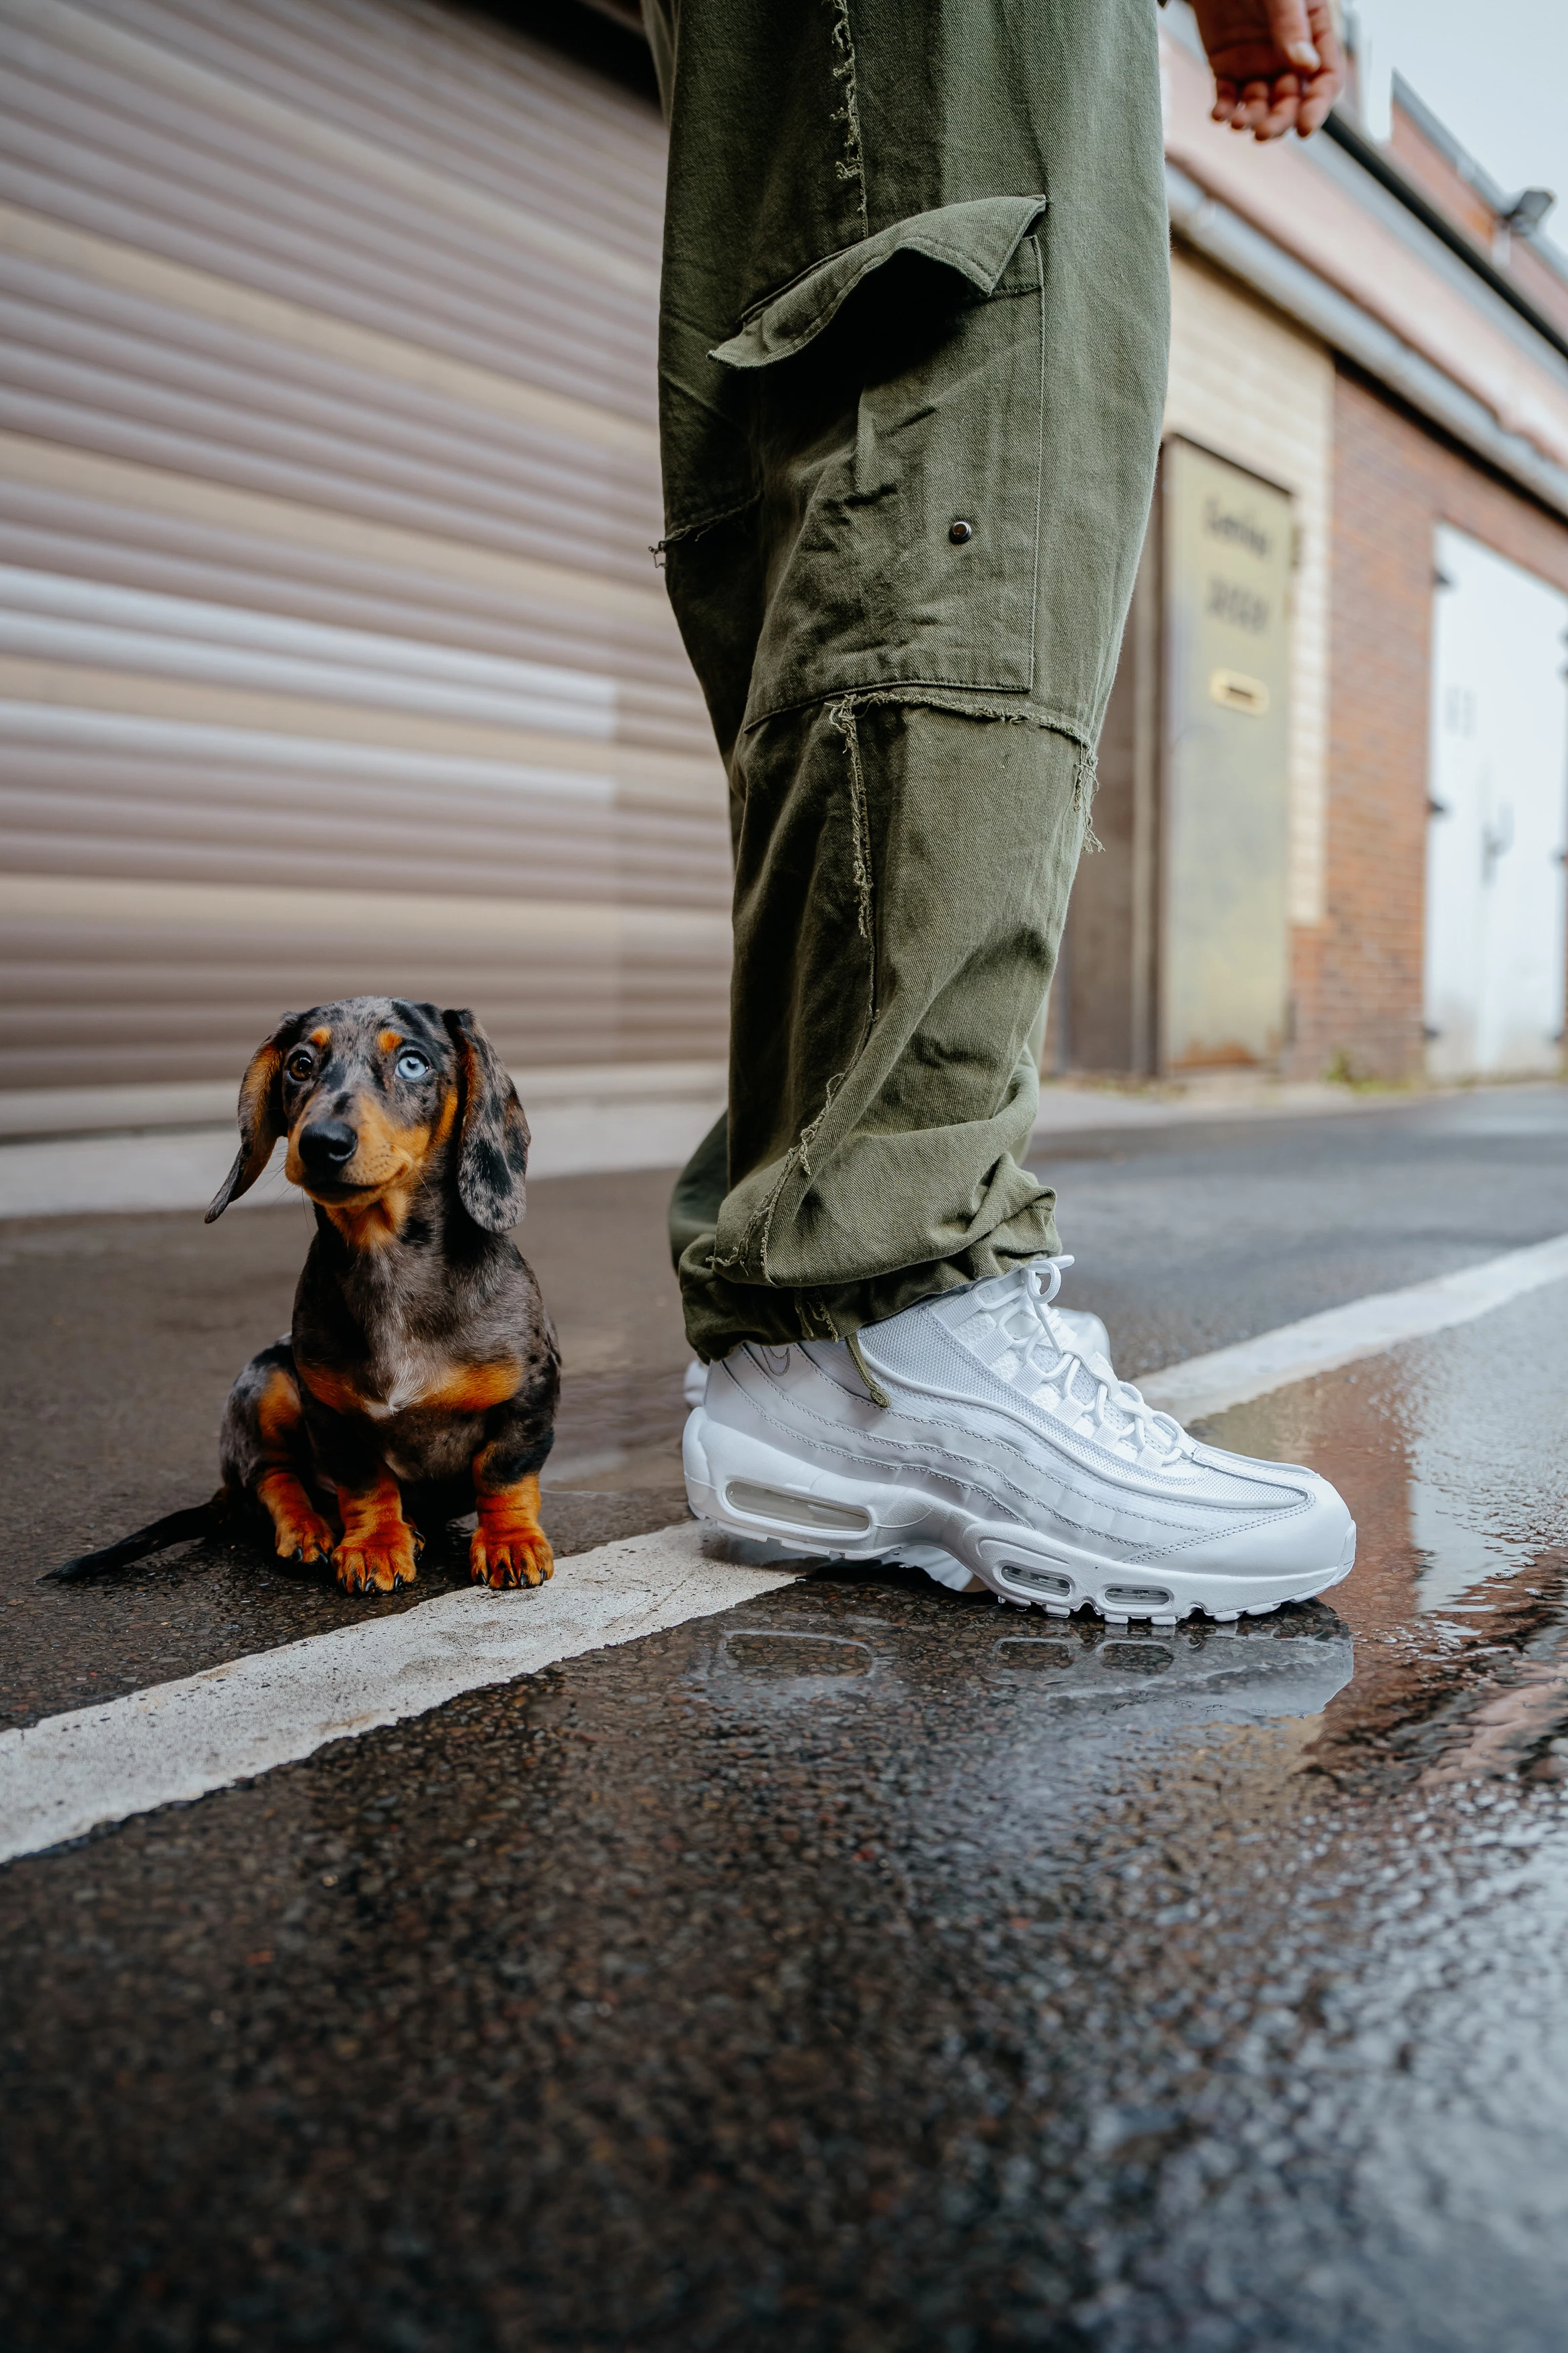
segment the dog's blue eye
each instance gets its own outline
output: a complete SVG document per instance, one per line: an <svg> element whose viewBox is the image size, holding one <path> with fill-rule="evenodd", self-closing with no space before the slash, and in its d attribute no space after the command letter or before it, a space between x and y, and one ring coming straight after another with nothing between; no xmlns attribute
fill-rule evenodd
<svg viewBox="0 0 1568 2353"><path fill-rule="evenodd" d="M399 1054L395 1067L398 1076L408 1081L416 1081L428 1073L430 1065L424 1055L413 1050L407 1050Z"/></svg>

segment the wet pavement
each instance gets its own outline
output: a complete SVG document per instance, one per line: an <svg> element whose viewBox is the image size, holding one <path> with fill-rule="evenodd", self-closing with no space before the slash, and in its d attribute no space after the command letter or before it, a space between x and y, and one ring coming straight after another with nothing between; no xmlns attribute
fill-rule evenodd
<svg viewBox="0 0 1568 2353"><path fill-rule="evenodd" d="M1229 1629L1131 1630L1014 1612L900 1573L823 1567L743 1608L486 1692L0 1874L0 2112L5 2116L0 2319L18 2348L418 2348L980 2353L1009 2347L1556 2353L1568 2326L1568 1286L1557 1284L1451 1332L1237 1409L1210 1426L1221 1443L1311 1463L1342 1486L1362 1527L1358 1568L1332 1599ZM1061 1169L1077 1302L1106 1312L1123 1361L1156 1362L1568 1229L1562 1093L1535 1089L1279 1131L1084 1144ZM37 1478L63 1513L72 1471L64 1387L47 1385L90 1298L112 1355L177 1297L129 1404L80 1399L78 1445L115 1451L147 1514L173 1504L145 1448L172 1360L211 1386L292 1264L258 1225L237 1245L232 1303L202 1285L161 1219L100 1220L88 1276L37 1227L8 1236L36 1322L25 1336L57 1416L37 1434ZM679 1335L661 1302L653 1180L616 1178L617 1249L600 1256L578 1206L538 1187L525 1237L582 1367L559 1526L595 1541L595 1515L666 1516ZM44 1709L79 1704L83 1659L142 1682L341 1619L338 1601L236 1556L176 1556L116 1588L32 1598L37 1544L11 1519L5 1620ZM184 1407L163 1476L198 1477L197 1409Z"/></svg>

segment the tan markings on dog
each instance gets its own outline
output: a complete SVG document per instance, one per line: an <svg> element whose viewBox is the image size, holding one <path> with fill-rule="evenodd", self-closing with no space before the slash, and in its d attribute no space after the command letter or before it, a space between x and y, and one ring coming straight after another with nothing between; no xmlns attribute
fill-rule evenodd
<svg viewBox="0 0 1568 2353"><path fill-rule="evenodd" d="M379 1187L365 1184L366 1198L344 1203L321 1202L331 1222L352 1249L381 1248L400 1234L432 1155L447 1144L458 1117L458 1100L455 1091L448 1092L433 1125L421 1125L399 1130L378 1113L377 1125L379 1145L389 1156L395 1154L401 1165ZM351 1181L356 1181L361 1168L361 1152L347 1166Z"/></svg>
<svg viewBox="0 0 1568 2353"><path fill-rule="evenodd" d="M455 1413L479 1413L512 1397L520 1385L521 1367L516 1358L505 1357L491 1362L458 1366L437 1384L424 1390L416 1401L421 1406Z"/></svg>
<svg viewBox="0 0 1568 2353"><path fill-rule="evenodd" d="M531 1474L507 1488L477 1495L479 1521L470 1546L471 1580L485 1583L497 1589L524 1584L533 1588L553 1576L553 1551L538 1520L540 1494L537 1474Z"/></svg>
<svg viewBox="0 0 1568 2353"><path fill-rule="evenodd" d="M331 1555L339 1583L347 1591L391 1591L415 1581L420 1540L415 1528L404 1519L401 1496L395 1480L384 1469L367 1489L353 1493L339 1487L338 1501L344 1534Z"/></svg>
<svg viewBox="0 0 1568 2353"><path fill-rule="evenodd" d="M331 1410L344 1414L359 1413L363 1410L364 1401L361 1395L344 1377L331 1368L297 1362L300 1376L314 1398Z"/></svg>
<svg viewBox="0 0 1568 2353"><path fill-rule="evenodd" d="M281 1050L268 1042L252 1060L242 1081L239 1123L242 1133L248 1129L268 1135L268 1151L271 1150L277 1133L268 1117L270 1091L283 1063Z"/></svg>
<svg viewBox="0 0 1568 2353"><path fill-rule="evenodd" d="M331 1032L330 1027L321 1026L311 1032L308 1042L319 1049L325 1049L331 1042Z"/></svg>
<svg viewBox="0 0 1568 2353"><path fill-rule="evenodd" d="M286 1369L278 1366L271 1370L258 1405L258 1428L268 1459L284 1461L291 1451L290 1441L300 1428L302 1410L297 1382Z"/></svg>
<svg viewBox="0 0 1568 2353"><path fill-rule="evenodd" d="M309 1104L301 1112L289 1138L286 1167L287 1177L320 1205L352 1248L378 1248L399 1234L420 1182L432 1141L428 1124L400 1129L381 1107L363 1096L356 1103L353 1119L357 1140L354 1154L342 1168L340 1182L359 1197L342 1201L313 1191L299 1153L299 1136L310 1113Z"/></svg>
<svg viewBox="0 0 1568 2353"><path fill-rule="evenodd" d="M389 1054L404 1042L400 1032L388 1029L378 1033L377 1043L383 1053Z"/></svg>
<svg viewBox="0 0 1568 2353"><path fill-rule="evenodd" d="M509 1356L489 1362L445 1368L437 1365L419 1370L406 1368L388 1394L382 1398L354 1387L343 1374L331 1367L300 1363L300 1374L313 1396L331 1410L383 1421L403 1411L429 1409L447 1413L481 1413L514 1396L522 1372L519 1360Z"/></svg>
<svg viewBox="0 0 1568 2353"><path fill-rule="evenodd" d="M336 1539L332 1528L316 1509L294 1472L287 1468L278 1468L266 1471L258 1481L256 1493L272 1522L277 1556L283 1558L297 1558L309 1565L331 1556Z"/></svg>

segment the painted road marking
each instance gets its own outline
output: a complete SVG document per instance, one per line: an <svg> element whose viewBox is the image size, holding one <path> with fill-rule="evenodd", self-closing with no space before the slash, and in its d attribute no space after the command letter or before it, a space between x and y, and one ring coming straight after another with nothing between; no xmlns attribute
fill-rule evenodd
<svg viewBox="0 0 1568 2353"><path fill-rule="evenodd" d="M1149 1402L1186 1422L1213 1415L1312 1377L1385 1352L1394 1346L1473 1320L1510 1301L1568 1277L1568 1234L1496 1257L1450 1274L1366 1297L1267 1332L1250 1340L1163 1368L1138 1384Z"/></svg>
<svg viewBox="0 0 1568 2353"><path fill-rule="evenodd" d="M467 1692L534 1672L556 1662L724 1610L793 1580L795 1569L745 1567L723 1557L721 1541L690 1522L565 1559L552 1582L534 1592L469 1588L365 1624L309 1638L0 1736L0 1862L37 1852L166 1803L192 1799L307 1757L323 1746L428 1710Z"/></svg>
<svg viewBox="0 0 1568 2353"><path fill-rule="evenodd" d="M309 1756L322 1746L430 1709L467 1691L521 1677L559 1661L726 1609L793 1580L795 1570L742 1567L725 1557L722 1540L687 1522L563 1561L564 1574L536 1593L495 1594L483 1588L448 1594L398 1615L319 1635L0 1736L0 1862L34 1852L168 1802L187 1800ZM1373 1295L1158 1372L1140 1385L1151 1402L1189 1421L1471 1320L1568 1275L1568 1234L1403 1290Z"/></svg>

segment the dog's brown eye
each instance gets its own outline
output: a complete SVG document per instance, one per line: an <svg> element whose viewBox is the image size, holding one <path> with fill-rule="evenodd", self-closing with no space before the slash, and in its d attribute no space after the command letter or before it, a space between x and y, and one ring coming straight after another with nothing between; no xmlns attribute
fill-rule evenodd
<svg viewBox="0 0 1568 2353"><path fill-rule="evenodd" d="M308 1052L301 1050L293 1054L289 1059L288 1065L289 1075L297 1080L306 1079L313 1074L313 1059Z"/></svg>

